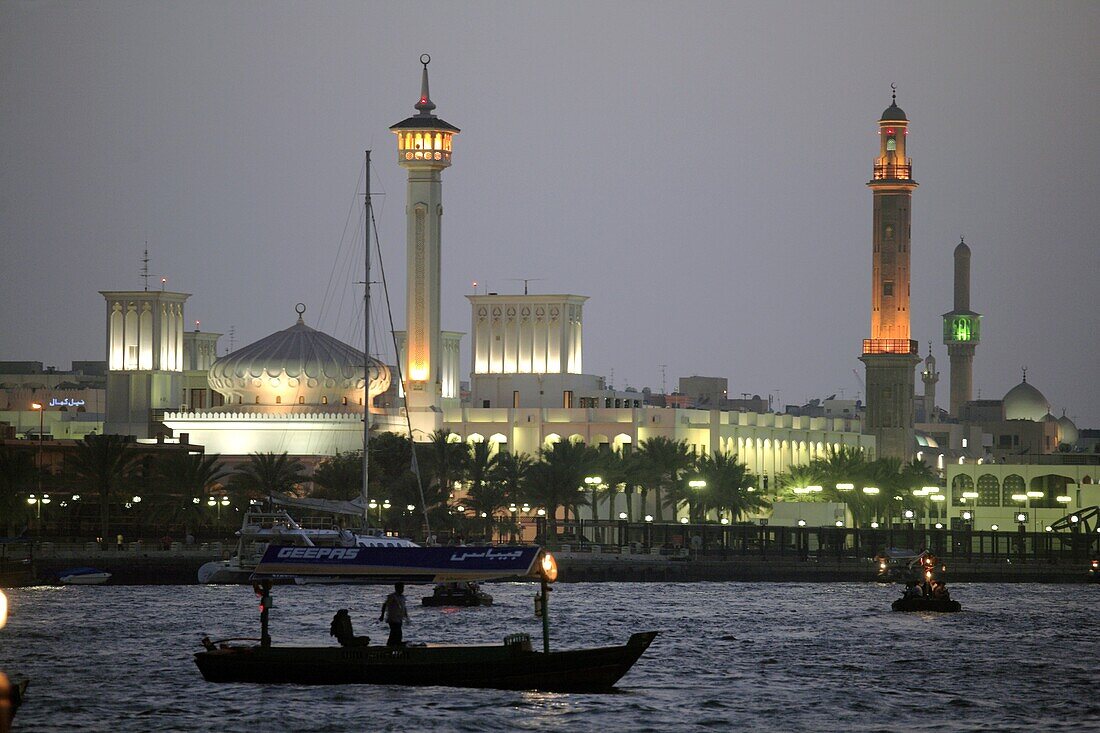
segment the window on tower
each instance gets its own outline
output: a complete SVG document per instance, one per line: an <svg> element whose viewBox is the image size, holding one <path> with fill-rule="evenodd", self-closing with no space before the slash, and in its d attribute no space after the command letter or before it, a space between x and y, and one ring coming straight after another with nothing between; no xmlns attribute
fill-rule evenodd
<svg viewBox="0 0 1100 733"><path fill-rule="evenodd" d="M883 281L883 296L894 296L894 285L893 281Z"/></svg>
<svg viewBox="0 0 1100 733"><path fill-rule="evenodd" d="M891 136L886 139L886 151L896 151L897 147L896 137Z"/></svg>

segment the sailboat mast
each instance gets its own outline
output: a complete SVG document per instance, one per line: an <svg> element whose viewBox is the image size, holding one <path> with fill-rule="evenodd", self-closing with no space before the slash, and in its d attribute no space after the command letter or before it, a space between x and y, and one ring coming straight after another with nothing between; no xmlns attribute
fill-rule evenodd
<svg viewBox="0 0 1100 733"><path fill-rule="evenodd" d="M364 410L363 429L362 486L361 494L364 526L369 527L369 509L368 505L369 493L368 487L370 395L369 391L370 377L369 337L370 327L370 236L371 220L370 161L371 150L366 150L365 155L365 217L364 222L365 244L364 315Z"/></svg>

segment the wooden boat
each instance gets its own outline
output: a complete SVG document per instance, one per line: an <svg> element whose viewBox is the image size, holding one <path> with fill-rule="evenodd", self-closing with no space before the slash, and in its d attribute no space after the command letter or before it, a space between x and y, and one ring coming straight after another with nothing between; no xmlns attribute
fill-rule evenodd
<svg viewBox="0 0 1100 733"><path fill-rule="evenodd" d="M624 676L657 636L655 631L633 634L625 645L560 651L549 650L549 584L557 578L557 567L552 555L532 546L502 548L466 546L462 547L366 548L343 549L270 547L257 567L259 575L348 575L362 582L457 582L506 577L539 577L542 585L536 600L543 627L543 651L533 651L528 634L512 634L502 644L472 645L371 645L358 640L345 646L286 647L273 645L268 630L272 580L258 580L253 587L260 596L260 639L203 640L204 651L195 654L195 661L206 681L309 684L372 684L425 685L567 692L607 692Z"/></svg>
<svg viewBox="0 0 1100 733"><path fill-rule="evenodd" d="M891 605L893 611L911 612L916 611L941 612L957 612L961 610L961 605L958 601L920 597L915 598L900 598L894 601Z"/></svg>
<svg viewBox="0 0 1100 733"><path fill-rule="evenodd" d="M442 686L563 692L607 692L634 664L655 638L657 632L634 633L625 645L549 652L533 651L527 634L509 636L499 645L462 645L321 647L235 646L210 642L211 649L196 654L196 662L204 678L211 682L288 683L297 684L389 684L413 686L436 685Z"/></svg>

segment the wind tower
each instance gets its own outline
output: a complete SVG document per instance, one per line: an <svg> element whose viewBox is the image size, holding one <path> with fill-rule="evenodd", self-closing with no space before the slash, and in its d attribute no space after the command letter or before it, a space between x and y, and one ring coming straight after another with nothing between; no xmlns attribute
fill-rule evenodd
<svg viewBox="0 0 1100 733"><path fill-rule="evenodd" d="M435 104L430 100L428 74L429 55L423 54L420 60L423 65L421 91L415 108L419 113L389 127L398 140L398 164L408 170L406 208L407 242L406 334L401 358L405 398L414 434L422 439L442 426L444 336L441 331L441 241L442 195L441 172L452 164L452 136L460 130L434 115Z"/></svg>
<svg viewBox="0 0 1100 733"><path fill-rule="evenodd" d="M960 242L954 250L954 310L943 315L943 339L948 348L950 363L950 413L957 418L963 405L972 399L972 367L976 347L980 340L981 315L970 310L970 270L971 250L961 237Z"/></svg>
<svg viewBox="0 0 1100 733"><path fill-rule="evenodd" d="M913 426L914 367L920 362L917 341L910 339L910 244L911 194L918 184L912 179L912 160L906 156L908 122L905 112L896 106L896 90L891 103L879 120L880 152L873 165L873 177L867 184L873 192L873 256L871 338L864 339L861 360L865 363L867 407L865 421L865 432L875 435L879 457L896 457L905 461L913 451Z"/></svg>

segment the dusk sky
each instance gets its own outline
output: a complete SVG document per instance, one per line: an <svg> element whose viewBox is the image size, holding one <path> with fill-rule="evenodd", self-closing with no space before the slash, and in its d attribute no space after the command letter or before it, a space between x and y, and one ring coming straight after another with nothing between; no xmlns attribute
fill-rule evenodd
<svg viewBox="0 0 1100 733"><path fill-rule="evenodd" d="M911 122L908 143L916 182L912 208L912 331L924 357L930 340L941 370L938 404L948 405L949 372L939 316L952 309L952 252L962 234L973 250L971 307L985 316L974 364L975 396L1000 399L1028 367L1028 380L1083 427L1100 428L1100 248L1096 237L1100 154L1093 129L1100 116L1100 2L949 2L935 3L543 2L539 3L3 2L0 7L0 248L2 264L0 360L29 360L68 369L72 360L105 359L105 305L99 290L142 289L141 254L148 241L150 286L191 293L185 315L240 347L294 324L296 302L307 304L306 322L355 345L360 337L362 151L373 149L372 189L398 329L404 322L404 176L388 126L416 112L422 53L431 53L431 94L438 116L459 127L452 167L443 173L443 328L469 332L472 281L484 292L521 292L526 277L532 292L586 294L584 371L613 377L613 386L660 389L664 364L670 391L682 375L728 376L731 396L753 392L792 404L833 394L862 397L861 340L869 335L872 195L866 185L878 147L877 119L890 102L890 83Z"/></svg>

